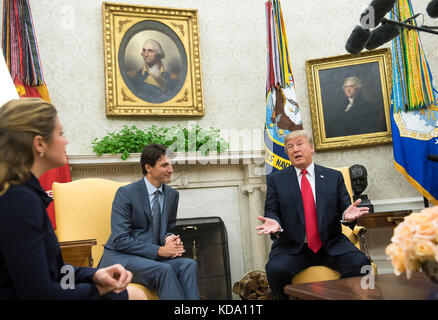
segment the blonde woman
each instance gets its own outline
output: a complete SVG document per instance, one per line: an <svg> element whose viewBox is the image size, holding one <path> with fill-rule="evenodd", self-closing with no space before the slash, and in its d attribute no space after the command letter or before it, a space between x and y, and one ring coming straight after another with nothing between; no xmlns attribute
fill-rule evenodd
<svg viewBox="0 0 438 320"><path fill-rule="evenodd" d="M62 126L58 118L56 109L50 104L38 98L24 98L9 101L0 108L0 299L138 299L142 298L140 290L136 288L126 289L132 278L132 274L120 265L113 265L103 269L83 268L72 268L74 284L62 279L67 275L69 268L63 268L64 264L58 243L46 211L51 199L42 188L37 179L46 171L66 164L65 146L68 142L64 136Z"/></svg>

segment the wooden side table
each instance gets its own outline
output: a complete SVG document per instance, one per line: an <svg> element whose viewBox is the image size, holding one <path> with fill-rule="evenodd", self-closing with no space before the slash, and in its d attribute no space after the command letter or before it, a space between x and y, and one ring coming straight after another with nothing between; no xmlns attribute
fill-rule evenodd
<svg viewBox="0 0 438 320"><path fill-rule="evenodd" d="M422 274L418 273L413 273L412 278L408 280L405 274L398 276L391 274L376 275L373 288L362 287L362 277L356 277L334 280L285 286L284 291L292 299L317 300L438 300L438 292L437 285L433 283Z"/></svg>
<svg viewBox="0 0 438 320"><path fill-rule="evenodd" d="M88 240L69 241L59 242L63 259L66 264L70 264L74 266L81 267L92 267L93 263L92 252L91 253L92 246L97 244L96 239L86 239Z"/></svg>
<svg viewBox="0 0 438 320"><path fill-rule="evenodd" d="M380 212L370 213L362 216L357 220L357 225L362 226L368 228L382 228L395 227L398 223L402 222L404 218L412 212L411 210L405 210L401 211L394 211Z"/></svg>

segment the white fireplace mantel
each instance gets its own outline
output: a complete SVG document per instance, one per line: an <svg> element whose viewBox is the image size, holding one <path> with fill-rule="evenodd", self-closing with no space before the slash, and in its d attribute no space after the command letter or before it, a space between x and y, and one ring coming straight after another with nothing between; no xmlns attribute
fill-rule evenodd
<svg viewBox="0 0 438 320"><path fill-rule="evenodd" d="M189 152L185 153L177 152L174 155L174 161L176 165L191 165L195 164L202 165L232 165L256 163L263 165L264 161L264 150L250 150L248 151L229 151L221 153L211 152L207 155L203 155L199 152ZM69 164L76 166L95 166L125 164L140 164L140 153L133 153L125 160L121 160L121 154L105 154L101 156L93 155L68 155Z"/></svg>

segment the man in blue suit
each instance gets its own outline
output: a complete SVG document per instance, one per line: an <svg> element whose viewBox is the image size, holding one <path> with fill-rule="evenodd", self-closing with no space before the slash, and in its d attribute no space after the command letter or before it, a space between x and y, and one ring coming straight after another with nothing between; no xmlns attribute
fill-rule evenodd
<svg viewBox="0 0 438 320"><path fill-rule="evenodd" d="M111 234L104 248L104 252L100 265L106 266L118 263L122 265L133 274L132 282L141 284L149 288L156 290L160 299L178 300L182 299L195 300L199 299L197 276L197 263L194 259L179 258L185 251L179 235L174 235L171 231L175 225L176 221L179 193L164 183L169 183L173 169L171 163L172 155L168 154L165 146L152 144L145 147L141 155L140 161L144 176L140 180L118 189L113 202L111 218Z"/></svg>
<svg viewBox="0 0 438 320"><path fill-rule="evenodd" d="M356 219L362 215L368 213L369 208L359 208L360 198L352 205L341 172L313 164L313 157L314 148L312 139L302 130L292 132L286 136L284 142L286 151L291 162L292 166L273 173L267 177L267 191L265 205L265 217L257 217L264 223L256 228L259 234L267 234L278 235L273 243L266 268L269 285L278 299L288 299L283 290L285 285L290 284L294 275L313 265L324 265L340 272L341 278L361 275L361 268L365 265L370 265L369 259L342 233L341 222L354 226Z"/></svg>

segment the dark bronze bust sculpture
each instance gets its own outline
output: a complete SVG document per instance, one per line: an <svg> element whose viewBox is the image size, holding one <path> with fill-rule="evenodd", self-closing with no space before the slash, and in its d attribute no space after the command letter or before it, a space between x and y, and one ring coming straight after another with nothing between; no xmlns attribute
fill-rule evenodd
<svg viewBox="0 0 438 320"><path fill-rule="evenodd" d="M358 207L367 207L370 209L370 213L374 212L373 210L373 206L368 198L366 194L361 195L362 192L364 192L367 186L367 172L365 167L359 164L355 164L349 168L350 178L352 186L353 194L353 200L361 199L362 201Z"/></svg>

